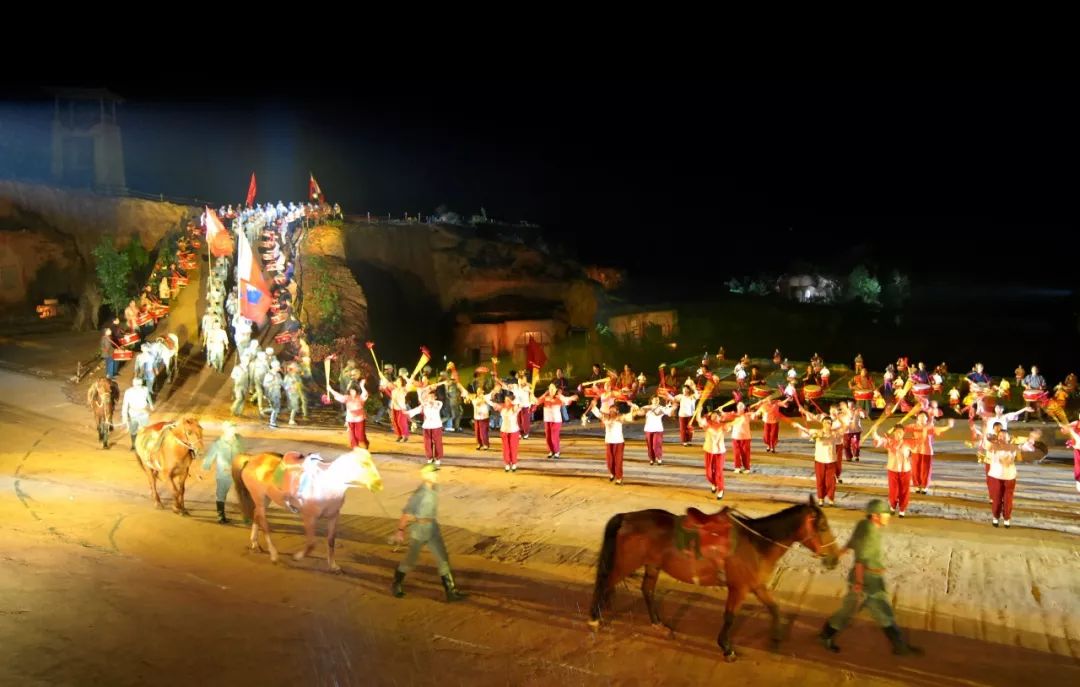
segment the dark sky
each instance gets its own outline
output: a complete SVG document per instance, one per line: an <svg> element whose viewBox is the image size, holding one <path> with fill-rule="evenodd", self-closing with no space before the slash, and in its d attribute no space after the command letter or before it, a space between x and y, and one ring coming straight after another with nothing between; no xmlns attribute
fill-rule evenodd
<svg viewBox="0 0 1080 687"><path fill-rule="evenodd" d="M118 83L104 84L127 99L121 114L129 186L144 191L225 202L243 199L251 171L258 173L260 200L297 199L305 194L308 169L314 172L328 198L351 212L429 213L441 204L468 216L484 205L493 217L539 222L588 261L676 271L685 259L714 263L718 274L781 268L794 257L833 260L840 268L862 259L930 274L950 270L981 272L1011 258L1047 265L1035 283L1072 281L1056 266L1076 248L1077 135L1070 101L1075 83L897 83L865 82L733 83L419 84L407 86L341 81L315 94L306 86L250 85L240 94L211 86L194 95ZM13 117L0 117L0 136L11 136Z"/></svg>

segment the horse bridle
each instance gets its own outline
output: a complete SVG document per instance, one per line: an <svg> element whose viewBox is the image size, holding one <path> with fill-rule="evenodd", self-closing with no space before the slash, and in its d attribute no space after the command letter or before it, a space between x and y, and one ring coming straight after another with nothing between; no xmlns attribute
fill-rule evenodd
<svg viewBox="0 0 1080 687"><path fill-rule="evenodd" d="M198 456L199 450L194 446L194 442L190 438L190 433L185 426L183 439L177 438L180 443L190 450L193 456ZM173 436L176 437L175 431L176 427L174 426Z"/></svg>
<svg viewBox="0 0 1080 687"><path fill-rule="evenodd" d="M108 393L102 393L100 389L95 386L94 389L95 390L94 399L92 402L92 406L100 407L103 410L110 409L114 405L112 397L112 390L110 389Z"/></svg>
<svg viewBox="0 0 1080 687"><path fill-rule="evenodd" d="M769 538L745 524L739 516L747 517L735 509L732 509L733 513L729 516L731 520L751 533L768 542L787 550L793 550L795 546L782 543ZM828 556L815 550L806 543L812 540L814 534L809 534L796 542L807 548L812 556L816 558L828 558ZM832 541L819 545L819 550L835 544L837 540L835 537Z"/></svg>

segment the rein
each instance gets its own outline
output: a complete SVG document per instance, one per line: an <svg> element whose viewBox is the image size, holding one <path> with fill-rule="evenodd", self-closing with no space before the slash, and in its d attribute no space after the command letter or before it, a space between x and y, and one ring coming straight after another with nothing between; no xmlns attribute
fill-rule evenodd
<svg viewBox="0 0 1080 687"><path fill-rule="evenodd" d="M747 515L735 509L731 509L729 513L729 519L752 534L767 542L780 547L786 550L796 550L794 546L782 543L769 538L747 525L741 518L750 518ZM800 543L808 549L810 555L816 558L826 558L826 555L812 551L806 543L811 540L812 535L808 535L795 543ZM838 541L834 538L832 541L822 544L820 548L824 548L834 544Z"/></svg>
<svg viewBox="0 0 1080 687"><path fill-rule="evenodd" d="M392 520L396 520L396 516L392 515L386 508L383 503L378 493L372 491L371 494L380 508L387 517Z"/></svg>
<svg viewBox="0 0 1080 687"><path fill-rule="evenodd" d="M93 409L95 407L105 409L111 409L114 405L112 397L111 388L108 393L103 393L99 388L95 386L93 399L90 404Z"/></svg>
<svg viewBox="0 0 1080 687"><path fill-rule="evenodd" d="M190 451L193 455L197 457L199 452L197 448L194 446L194 442L190 438L190 434L186 428L184 430L184 435L183 439L179 438L176 433L176 427L174 426L171 433L173 437Z"/></svg>

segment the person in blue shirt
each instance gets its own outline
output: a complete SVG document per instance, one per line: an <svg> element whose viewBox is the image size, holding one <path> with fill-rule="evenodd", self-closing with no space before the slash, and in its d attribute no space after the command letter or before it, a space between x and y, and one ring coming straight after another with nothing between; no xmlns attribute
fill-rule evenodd
<svg viewBox="0 0 1080 687"><path fill-rule="evenodd" d="M990 383L990 377L985 373L983 364L981 362L975 364L973 371L966 376L969 382L981 385L985 385Z"/></svg>
<svg viewBox="0 0 1080 687"><path fill-rule="evenodd" d="M916 370L912 372L912 377L916 383L926 384L930 384L930 378L924 362L919 362Z"/></svg>

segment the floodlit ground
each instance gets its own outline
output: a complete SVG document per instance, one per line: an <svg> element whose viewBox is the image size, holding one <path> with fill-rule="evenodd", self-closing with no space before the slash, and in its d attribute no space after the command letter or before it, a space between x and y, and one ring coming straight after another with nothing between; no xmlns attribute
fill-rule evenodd
<svg viewBox="0 0 1080 687"><path fill-rule="evenodd" d="M695 685L750 679L756 684L1071 684L1080 680L1080 562L1078 500L1065 462L1021 466L1013 530L990 528L981 472L955 435L936 464L937 487L930 497L915 497L910 516L887 531L888 580L901 623L927 651L925 658L894 658L884 638L865 618L841 636L842 654L830 655L813 640L823 620L840 603L847 566L829 572L801 549L786 555L771 582L789 626L780 652L768 650L766 613L755 601L747 604L734 633L740 661L725 664L714 642L721 620L724 592L661 579L658 594L664 619L675 628L674 638L651 630L635 578L618 591L613 622L594 635L584 622L603 524L613 513L650 507L682 512L687 506L714 507L700 470L700 450L668 445L667 465L649 468L641 443L630 439L626 486L611 486L604 473L601 439L570 435L558 464L545 460L541 434L526 442L520 472L504 475L497 452L477 454L469 437L448 435L439 513L460 587L473 595L462 604L446 605L430 557L407 580L407 598L398 601L388 594L393 568L403 552L386 544L406 497L418 483L419 443L399 446L383 431L372 431L375 455L387 484L383 494L349 493L337 555L346 573L334 576L325 569L325 542L303 563L284 556L277 565L246 550L248 527L214 522L212 480L192 481L187 500L195 516L186 519L151 507L145 479L121 434L109 451L96 446L87 411L68 402L58 383L0 371L6 402L0 406L0 638L0 685L132 684L497 685ZM755 438L756 474L729 476L726 503L758 516L805 497L813 487L808 444L785 434L780 455L765 458ZM846 465L838 508L827 511L835 533L846 538L868 496L884 494L882 455L869 451L862 464ZM251 423L240 428L252 448L338 451L344 436L337 430L268 430ZM299 520L291 514L272 511L278 546L291 553L301 544ZM207 441L216 437L220 417L206 415ZM191 395L179 392L164 408L179 411Z"/></svg>

